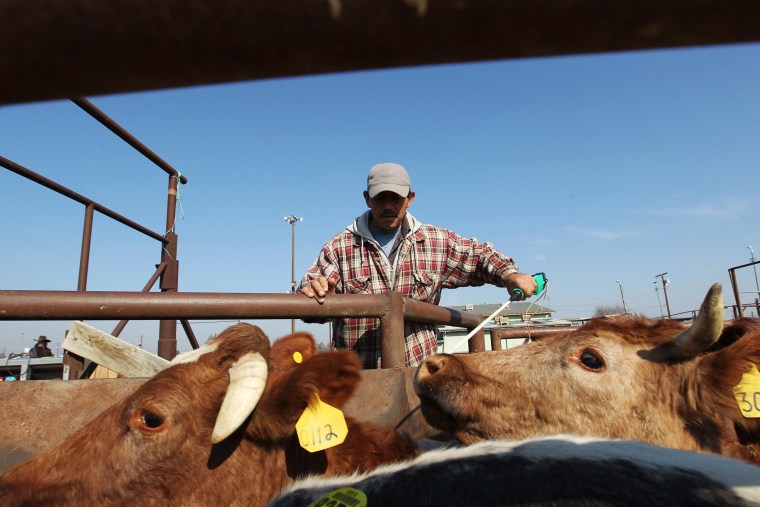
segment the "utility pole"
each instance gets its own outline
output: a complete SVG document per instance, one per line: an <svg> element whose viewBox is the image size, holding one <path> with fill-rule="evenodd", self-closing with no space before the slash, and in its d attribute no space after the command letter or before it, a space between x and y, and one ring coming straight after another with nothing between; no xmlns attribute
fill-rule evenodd
<svg viewBox="0 0 760 507"><path fill-rule="evenodd" d="M760 297L760 285L758 282L758 277L756 269L754 254L753 248L752 246L748 246L749 252L750 250L751 257L750 259L753 264L753 267L754 275L756 283L757 297Z"/></svg>
<svg viewBox="0 0 760 507"><path fill-rule="evenodd" d="M623 307L624 313L624 315L627 315L627 311L624 296L623 288L621 280L616 280L619 286L620 290Z"/></svg>
<svg viewBox="0 0 760 507"><path fill-rule="evenodd" d="M662 281L663 288L663 292L665 297L667 313L668 315L668 319L671 319L671 314L667 293L666 286L670 283L669 279L664 278L665 275L667 275L667 271L662 273L655 276L660 277Z"/></svg>
<svg viewBox="0 0 760 507"><path fill-rule="evenodd" d="M664 318L664 314L663 314L661 302L658 290L658 288L656 280L652 283L654 283L655 290L658 300L658 304L661 314L661 318Z"/></svg>
<svg viewBox="0 0 760 507"><path fill-rule="evenodd" d="M303 217L294 215L284 217L284 220L288 222L291 226L291 293L295 293L296 282L295 281L295 224L299 221L303 221ZM291 319L291 332L295 332L295 319Z"/></svg>

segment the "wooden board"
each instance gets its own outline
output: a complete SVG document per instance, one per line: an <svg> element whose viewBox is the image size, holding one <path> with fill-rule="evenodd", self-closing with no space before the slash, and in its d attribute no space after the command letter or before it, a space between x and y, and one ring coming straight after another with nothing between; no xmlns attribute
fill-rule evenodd
<svg viewBox="0 0 760 507"><path fill-rule="evenodd" d="M64 349L94 362L117 373L129 378L151 377L168 366L170 362L139 347L132 345L84 323L80 321L74 321L62 345Z"/></svg>

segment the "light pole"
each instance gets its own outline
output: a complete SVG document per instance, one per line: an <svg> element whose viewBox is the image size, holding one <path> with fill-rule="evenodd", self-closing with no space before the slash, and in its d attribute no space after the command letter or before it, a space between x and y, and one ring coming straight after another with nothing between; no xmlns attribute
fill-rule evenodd
<svg viewBox="0 0 760 507"><path fill-rule="evenodd" d="M303 217L294 215L284 217L284 220L288 222L291 226L291 293L295 293L296 282L295 281L295 224L299 221L303 221ZM295 319L291 319L291 331L295 333Z"/></svg>
<svg viewBox="0 0 760 507"><path fill-rule="evenodd" d="M664 296L665 296L666 306L668 317L669 320L671 318L671 314L667 293L666 286L670 283L669 279L664 278L665 275L667 275L667 271L662 273L655 276L660 277L662 281Z"/></svg>
<svg viewBox="0 0 760 507"><path fill-rule="evenodd" d="M627 315L627 311L624 296L623 288L621 280L616 280L619 286L620 290L623 307L624 313L624 315Z"/></svg>
<svg viewBox="0 0 760 507"><path fill-rule="evenodd" d="M661 314L661 318L664 318L664 314L663 314L661 302L658 290L658 288L656 280L652 283L654 283L655 290L658 300L658 304Z"/></svg>

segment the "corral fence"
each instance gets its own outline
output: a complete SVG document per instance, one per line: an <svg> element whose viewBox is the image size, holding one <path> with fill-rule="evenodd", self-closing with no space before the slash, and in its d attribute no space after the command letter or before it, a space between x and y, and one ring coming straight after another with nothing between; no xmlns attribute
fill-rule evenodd
<svg viewBox="0 0 760 507"><path fill-rule="evenodd" d="M735 305L732 307L734 316L734 318L739 318L744 317L744 310L750 308L755 308L759 317L760 315L760 294L758 294L753 304L743 304L741 300L741 294L736 274L737 270L752 266L755 270L757 264L760 264L760 261L752 261L752 262L737 266L732 267L728 269L729 276L735 301ZM756 283L757 281L757 275L755 271Z"/></svg>
<svg viewBox="0 0 760 507"><path fill-rule="evenodd" d="M13 77L0 81L0 104L4 104L257 79L421 65L750 42L760 41L760 11L755 0L634 1L589 0L514 2L500 0L392 2L371 0L350 3L229 1L221 5L169 0L162 2L136 0L127 11L116 3L73 0L22 7L18 2L0 3L0 15L6 21L0 35L0 75ZM353 297L332 295L323 306L311 304L301 295L223 294L185 294L177 292L176 233L155 234L125 218L2 157L1 165L81 202L87 207L77 292L0 291L0 320L107 319L135 319L161 318L158 354L165 358L176 350L176 318L181 322L193 346L197 345L186 318L224 318L235 308L235 318L340 317L354 315L357 307L383 320L383 367L398 367L403 356L401 326L404 318L475 328L481 318L389 295ZM91 219L96 210L162 242L162 260L141 293L97 293L85 291ZM157 161L170 175L166 223L171 225L179 173ZM470 340L471 351L483 346L482 334ZM160 278L161 293L148 292ZM73 99L81 107L89 109L85 99ZM120 130L115 123L107 127Z"/></svg>
<svg viewBox="0 0 760 507"><path fill-rule="evenodd" d="M400 368L404 366L404 319L424 323L460 326L470 330L478 326L483 318L477 315L404 298L398 293L371 295L331 295L322 305L300 294L214 293L179 293L178 238L174 228L178 184L187 182L187 178L153 152L85 98L77 98L72 101L169 175L167 195L166 233L157 233L72 190L12 161L0 156L0 166L48 188L85 206L85 210L77 291L0 291L0 320L120 320L111 335L118 337L130 320L159 320L158 356L173 359L177 349L176 325L179 320L191 346L198 349L199 344L189 323L189 319L327 319L345 317L379 317L381 324L381 363L383 368ZM161 260L140 292L121 292L87 291L87 283L93 220L95 211L161 243ZM78 378L86 373L84 359L65 351L64 360L69 379ZM469 342L469 351L486 351L484 333L481 328ZM161 292L151 292L157 281Z"/></svg>

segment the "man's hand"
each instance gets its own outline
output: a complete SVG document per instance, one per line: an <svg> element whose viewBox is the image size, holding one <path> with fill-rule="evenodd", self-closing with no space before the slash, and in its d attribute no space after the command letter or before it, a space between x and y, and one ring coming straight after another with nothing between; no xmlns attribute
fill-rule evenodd
<svg viewBox="0 0 760 507"><path fill-rule="evenodd" d="M524 298L520 299L525 299L533 295L537 288L537 284L532 275L523 273L514 273L506 276L506 287L511 297L512 291L517 288L521 290L524 294Z"/></svg>
<svg viewBox="0 0 760 507"><path fill-rule="evenodd" d="M312 279L308 285L304 286L301 290L302 293L308 297L313 298L320 304L324 303L325 297L329 293L335 293L336 281L321 276L320 277Z"/></svg>

